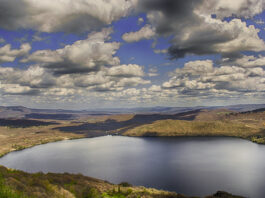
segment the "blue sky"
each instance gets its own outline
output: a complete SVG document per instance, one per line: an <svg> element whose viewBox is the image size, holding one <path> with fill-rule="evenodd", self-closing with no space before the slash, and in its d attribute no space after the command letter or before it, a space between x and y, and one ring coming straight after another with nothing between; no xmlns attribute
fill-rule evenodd
<svg viewBox="0 0 265 198"><path fill-rule="evenodd" d="M224 105L243 103L264 103L265 95L265 3L261 0L246 0L229 2L224 0L218 1L200 0L177 1L169 0L144 0L140 2L136 0L114 0L108 1L102 0L95 2L90 0L70 2L62 2L58 0L41 2L31 0L11 1L0 1L0 8L7 11L0 16L0 105L22 105L37 108L54 108L79 109L121 107Z"/></svg>

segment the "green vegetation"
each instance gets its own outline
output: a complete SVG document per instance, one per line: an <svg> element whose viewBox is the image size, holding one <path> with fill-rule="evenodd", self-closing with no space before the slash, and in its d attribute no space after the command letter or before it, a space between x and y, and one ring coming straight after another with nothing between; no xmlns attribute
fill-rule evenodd
<svg viewBox="0 0 265 198"><path fill-rule="evenodd" d="M13 147L12 148L18 151L18 150L22 150L26 148L25 146L15 144L11 146Z"/></svg>
<svg viewBox="0 0 265 198"><path fill-rule="evenodd" d="M162 121L157 121L151 124L143 125L127 131L123 135L136 136L144 136L149 134L153 134L155 136L229 136L242 137L246 137L250 134L254 134L260 131L254 128L249 127L240 123L236 123L227 121L195 121L173 120L160 120Z"/></svg>
<svg viewBox="0 0 265 198"><path fill-rule="evenodd" d="M148 124L144 124L133 128L126 131L123 135L132 136L224 136L237 137L247 139L260 144L265 144L265 113L264 111L237 113L228 112L223 110L216 110L212 111L202 111L197 114L192 121L167 119L168 120L158 120L152 123Z"/></svg>
<svg viewBox="0 0 265 198"><path fill-rule="evenodd" d="M80 174L70 174L66 173L62 174L49 173L47 174L39 173L31 174L21 171L13 170L0 166L0 198L36 198L40 197L45 198L187 198L186 196L172 192L165 191L142 187L136 187L124 182L118 185L115 185L108 182L84 176ZM224 192L217 192L216 195L208 196L207 198L225 197L228 198L241 198Z"/></svg>
<svg viewBox="0 0 265 198"><path fill-rule="evenodd" d="M127 183L123 183L119 185L115 185L108 182L84 176L80 174L56 174L52 173L46 174L40 173L30 174L20 171L7 169L7 168L0 166L0 173L2 176L0 180L0 198L24 198L29 197L36 198L34 197L53 198L61 197L68 198L75 198L73 197L82 198L121 198L130 197L134 198L141 197L155 197L169 197L176 198L180 197L178 194L174 193L141 187L134 187Z"/></svg>
<svg viewBox="0 0 265 198"><path fill-rule="evenodd" d="M38 126L23 128L15 128L1 127L0 125L0 157L12 151L16 150L20 150L31 147L37 145L44 144L49 142L53 142L68 139L73 139L86 137L84 135L80 134L68 133L64 133L57 130L52 129L57 125L50 125L48 126ZM65 126L65 123L62 123L61 126Z"/></svg>
<svg viewBox="0 0 265 198"><path fill-rule="evenodd" d="M260 144L265 144L265 134L261 135L255 135L250 137L250 140L253 142Z"/></svg>
<svg viewBox="0 0 265 198"><path fill-rule="evenodd" d="M0 174L0 197L3 198L27 198L26 196L19 192L14 190L7 185L5 185L3 177Z"/></svg>

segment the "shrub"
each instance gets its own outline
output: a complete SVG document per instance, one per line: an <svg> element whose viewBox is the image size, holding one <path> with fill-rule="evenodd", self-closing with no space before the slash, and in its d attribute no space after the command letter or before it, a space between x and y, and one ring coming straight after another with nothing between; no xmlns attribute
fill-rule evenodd
<svg viewBox="0 0 265 198"><path fill-rule="evenodd" d="M131 187L133 186L129 183L127 182L123 182L119 184L120 186L125 187Z"/></svg>

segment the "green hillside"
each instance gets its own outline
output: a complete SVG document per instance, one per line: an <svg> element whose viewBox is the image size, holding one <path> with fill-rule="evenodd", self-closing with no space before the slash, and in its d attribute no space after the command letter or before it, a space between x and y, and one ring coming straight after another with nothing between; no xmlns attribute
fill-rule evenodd
<svg viewBox="0 0 265 198"><path fill-rule="evenodd" d="M41 173L31 174L20 171L12 170L0 166L0 197L3 198L70 198L188 198L188 197L174 192L170 192L142 187L136 187L124 182L119 185L115 185L108 182L84 176L80 174L67 174L69 173L59 174L51 173L45 174ZM222 197L231 198L241 198L238 196L234 196L225 192L218 192L214 195L206 197L209 198Z"/></svg>

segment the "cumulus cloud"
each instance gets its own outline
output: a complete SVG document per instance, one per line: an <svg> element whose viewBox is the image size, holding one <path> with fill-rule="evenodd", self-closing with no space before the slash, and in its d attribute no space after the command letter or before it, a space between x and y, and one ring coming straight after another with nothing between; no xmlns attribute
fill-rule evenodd
<svg viewBox="0 0 265 198"><path fill-rule="evenodd" d="M0 63L7 62L13 62L16 58L24 56L28 54L31 49L31 48L30 44L26 43L20 46L20 49L11 49L11 45L10 44L4 45L4 46L0 48Z"/></svg>
<svg viewBox="0 0 265 198"><path fill-rule="evenodd" d="M0 38L0 44L5 42L6 41L2 38Z"/></svg>
<svg viewBox="0 0 265 198"><path fill-rule="evenodd" d="M221 94L239 95L247 93L260 93L264 92L265 88L265 72L263 68L256 65L255 67L245 67L245 65L240 65L240 64L232 66L224 66L214 67L212 60L200 60L196 61L191 61L185 64L183 68L177 68L168 81L164 82L162 88L170 90L171 89L177 90L178 94L201 97L202 95L207 96L217 97Z"/></svg>
<svg viewBox="0 0 265 198"><path fill-rule="evenodd" d="M205 0L203 5L202 5L200 9L210 14L216 14L217 18L222 18L235 16L240 17L250 18L256 15L261 13L265 8L265 2L262 0L237 0L233 1L221 0L215 0L209 1Z"/></svg>
<svg viewBox="0 0 265 198"><path fill-rule="evenodd" d="M0 67L0 82L1 86L0 89L4 94L21 95L70 95L77 94L82 92L86 93L93 92L120 91L127 88L149 83L151 82L143 79L144 75L143 66L135 65L119 65L111 67L103 67L100 71L87 73L75 73L56 76L47 69L39 65L33 65L26 69L17 69L10 67Z"/></svg>
<svg viewBox="0 0 265 198"><path fill-rule="evenodd" d="M16 69L12 67L0 67L0 81L2 85L7 84L13 84L22 86L34 89L35 88L46 88L50 87L54 85L56 80L51 74L47 73L44 69L39 66L30 66L30 67L24 70L18 69Z"/></svg>
<svg viewBox="0 0 265 198"><path fill-rule="evenodd" d="M147 84L151 82L141 78L145 75L141 66L133 64L134 65L130 64L128 65L121 65L115 66L108 68L104 68L100 71L99 72L95 72L85 75L79 75L71 76L73 82L75 87L82 87L91 90L103 92L106 91L120 91L124 89L124 88L133 87L143 84Z"/></svg>
<svg viewBox="0 0 265 198"><path fill-rule="evenodd" d="M47 0L43 1L27 0L2 0L0 3L1 14L0 12L0 27L3 28L12 30L21 28L32 29L44 32L58 32L79 33L88 31L102 27L102 25L110 24L114 21L129 14L131 10L135 7L137 0L96 0L98 1L90 0L77 0L73 1L67 0L63 1L59 0Z"/></svg>
<svg viewBox="0 0 265 198"><path fill-rule="evenodd" d="M150 68L149 71L148 75L149 77L153 77L158 76L158 75L157 71L158 72L157 68L153 67L155 68Z"/></svg>
<svg viewBox="0 0 265 198"><path fill-rule="evenodd" d="M168 50L168 51L172 58L178 58L183 57L188 54L194 54L199 55L219 53L226 56L230 56L238 53L242 51L260 51L265 50L265 45L263 40L259 38L258 34L259 30L252 25L248 26L240 18L235 18L230 21L222 20L226 17L232 16L235 17L243 17L248 18L260 13L265 9L263 0L248 0L234 1L232 2L224 0L219 1L215 0L211 1L205 0L189 0L185 1L163 0L144 0L139 2L139 6L142 11L146 11L148 20L154 29L157 35L162 36L173 36L173 39L170 41L171 45ZM212 17L214 13L216 17Z"/></svg>
<svg viewBox="0 0 265 198"><path fill-rule="evenodd" d="M26 86L22 86L17 84L6 84L4 85L0 84L0 90L1 88L4 93L4 94L13 95L34 95L38 94L38 90L35 90L30 88Z"/></svg>
<svg viewBox="0 0 265 198"><path fill-rule="evenodd" d="M182 29L182 32L179 34L175 33L175 37L171 41L171 45L169 49L169 52L172 58L178 58L183 57L188 54L196 54L198 55L219 53L226 56L244 51L256 51L256 52L265 50L265 44L263 40L259 38L258 34L259 30L254 27L253 25L247 26L245 22L243 22L239 19L234 19L228 22L219 20L220 19L214 19L207 16L201 16L201 19L205 21L198 26L196 25Z"/></svg>
<svg viewBox="0 0 265 198"><path fill-rule="evenodd" d="M168 53L168 49L156 49L155 48L154 53L159 54L164 54Z"/></svg>
<svg viewBox="0 0 265 198"><path fill-rule="evenodd" d="M107 41L112 30L110 27L99 32L93 32L88 35L87 39L83 40L79 40L71 45L67 45L63 48L56 50L42 50L36 51L27 57L21 60L21 62L28 62L43 63L43 66L54 72L56 74L60 75L64 74L77 73L83 73L95 71L99 71L101 67L105 66L114 65L119 65L120 61L118 57L113 55L117 52L116 51L120 46L120 44L116 42L107 42Z"/></svg>
<svg viewBox="0 0 265 198"><path fill-rule="evenodd" d="M134 32L126 33L122 35L122 39L127 42L135 42L139 41L143 39L150 39L154 37L155 36L155 32L153 28L149 25L146 25L143 27L138 31Z"/></svg>
<svg viewBox="0 0 265 198"><path fill-rule="evenodd" d="M254 56L247 56L245 55L243 56L233 60L227 59L223 59L224 64L227 64L234 65L232 64L239 65L242 67L265 67L265 57L261 56L256 57Z"/></svg>
<svg viewBox="0 0 265 198"><path fill-rule="evenodd" d="M67 74L59 76L56 76L48 70L38 65L35 65L23 70L21 69L15 69L11 67L0 67L0 82L1 86L0 89L4 94L21 95L50 95L67 95L84 92L85 93L93 92L118 91L131 87L135 87L142 84L147 84L151 82L143 79L144 73L141 66L137 65L120 65L109 68L105 67L101 70L96 72L85 73L75 74Z"/></svg>
<svg viewBox="0 0 265 198"><path fill-rule="evenodd" d="M22 95L39 95L43 96L54 95L58 96L80 94L80 93L120 91L128 88L150 83L150 81L144 79L145 75L144 71L144 67L136 64L120 64L119 58L115 55L120 46L119 42L109 42L109 36L112 31L111 27L98 32L93 32L88 35L87 39L83 40L79 40L70 45L67 45L63 48L55 50L38 50L29 55L25 56L20 61L24 63L29 63L32 65L24 69L20 69L11 67L0 67L0 79L1 87L0 89L3 94ZM19 50L11 50L10 44L0 48L0 57L8 56L10 59L4 59L12 62L16 57L27 54L30 48L27 44L23 44Z"/></svg>
<svg viewBox="0 0 265 198"><path fill-rule="evenodd" d="M143 69L138 65L134 64L131 64L127 65L123 65L112 67L109 69L108 70L108 75L112 76L121 77L139 77L144 76L144 74Z"/></svg>
<svg viewBox="0 0 265 198"><path fill-rule="evenodd" d="M103 92L116 91L120 91L126 88L133 87L135 87L142 84L148 84L151 82L143 79L144 73L141 66L137 65L119 65L109 68L105 68L102 70L98 72L92 73L85 75L79 75L73 76L71 77L75 87L82 87L87 89L88 90Z"/></svg>
<svg viewBox="0 0 265 198"><path fill-rule="evenodd" d="M263 25L265 22L262 20L258 20L254 21L256 24Z"/></svg>

